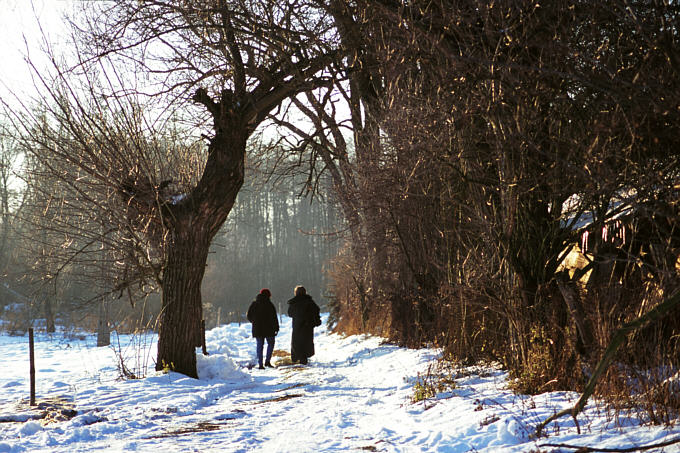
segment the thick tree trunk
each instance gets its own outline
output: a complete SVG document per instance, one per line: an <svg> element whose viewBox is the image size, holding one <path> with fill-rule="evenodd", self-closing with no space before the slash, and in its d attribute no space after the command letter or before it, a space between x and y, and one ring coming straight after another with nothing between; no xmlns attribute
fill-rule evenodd
<svg viewBox="0 0 680 453"><path fill-rule="evenodd" d="M53 333L56 331L55 324L54 313L52 307L52 301L49 296L45 295L43 303L44 313L46 321L46 333Z"/></svg>
<svg viewBox="0 0 680 453"><path fill-rule="evenodd" d="M210 241L200 228L185 227L182 231L176 231L173 243L169 246L166 266L163 277L162 305L156 370L169 369L198 379L195 348L202 345L201 325L202 315L201 286L210 245Z"/></svg>
<svg viewBox="0 0 680 453"><path fill-rule="evenodd" d="M99 311L98 327L97 336L97 347L110 346L110 331L108 317L108 309L106 300L102 300L100 304Z"/></svg>
<svg viewBox="0 0 680 453"><path fill-rule="evenodd" d="M215 136L211 138L208 150L208 157L203 175L194 190L178 205L169 207L168 221L172 239L167 246L165 267L163 272L161 317L158 341L157 370L169 369L198 379L196 365L196 348L202 346L202 310L201 287L211 242L232 209L244 179L244 167L246 143L249 131L243 119L230 108L230 104L216 103L210 99L205 91L199 90L195 99L206 106L215 119Z"/></svg>

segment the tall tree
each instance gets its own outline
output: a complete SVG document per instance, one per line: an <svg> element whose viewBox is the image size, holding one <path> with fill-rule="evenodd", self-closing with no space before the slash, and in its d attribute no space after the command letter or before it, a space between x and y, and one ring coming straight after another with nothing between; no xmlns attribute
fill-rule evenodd
<svg viewBox="0 0 680 453"><path fill-rule="evenodd" d="M5 124L0 123L0 277L4 276L8 266L11 249L10 242L13 214L19 207L20 200L17 199L19 181L16 177L20 155L18 147L7 130L5 130Z"/></svg>
<svg viewBox="0 0 680 453"><path fill-rule="evenodd" d="M159 263L155 275L162 289L162 304L156 368L168 367L192 377L197 377L195 348L201 344L202 301L200 289L210 245L231 210L243 182L247 141L275 108L300 93L328 83L322 71L335 57L332 28L326 16L311 0L274 1L270 0L132 1L92 2L71 20L77 64L69 69L56 64L61 90L46 81L50 110L47 128L55 138L60 124L68 139L50 142L39 156L46 161L66 159L70 166L68 174L69 184L86 199L96 186L109 206L118 203L118 214L125 213L124 218L106 218L103 225L118 225L111 230L128 232L123 236L145 246L146 256ZM204 109L192 120L194 135L205 133L206 152L187 156L180 169L162 158L168 153L167 131L159 131L168 110L188 112L191 101ZM128 110L139 101L124 101L128 95L139 99L142 92L153 96L153 109ZM89 77L84 90L74 87L76 78ZM97 181L89 187L80 186L79 174L83 181ZM30 143L30 130L26 130L25 141Z"/></svg>

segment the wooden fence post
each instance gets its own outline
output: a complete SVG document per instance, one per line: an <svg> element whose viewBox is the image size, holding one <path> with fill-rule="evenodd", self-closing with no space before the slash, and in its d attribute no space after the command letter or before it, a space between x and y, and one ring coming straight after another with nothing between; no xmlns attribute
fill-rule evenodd
<svg viewBox="0 0 680 453"><path fill-rule="evenodd" d="M30 406L35 406L35 368L34 345L34 333L33 328L29 328L29 345L30 367Z"/></svg>

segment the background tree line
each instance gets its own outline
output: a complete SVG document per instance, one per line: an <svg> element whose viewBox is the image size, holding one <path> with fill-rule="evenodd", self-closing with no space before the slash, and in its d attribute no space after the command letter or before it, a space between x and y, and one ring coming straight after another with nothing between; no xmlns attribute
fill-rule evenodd
<svg viewBox="0 0 680 453"><path fill-rule="evenodd" d="M203 295L205 304L210 307L212 317L206 318L217 320L217 309L221 321L244 321L247 308L261 288L266 287L272 291L272 299L281 315L285 315L287 308L286 301L293 297L293 288L298 284L304 285L321 306L325 307L327 281L326 268L330 259L335 256L339 241L334 233L339 226L333 205L322 200L314 200L299 196L300 184L293 178L287 178L276 182L246 182L224 227L213 243L203 284Z"/></svg>
<svg viewBox="0 0 680 453"><path fill-rule="evenodd" d="M329 260L334 256L339 243L336 230L339 226L333 204L318 198L313 201L300 195L301 187L306 191L304 178L294 176L272 180L262 173L250 177L240 192L231 215L212 245L202 286L206 311L204 318L209 327L228 322L244 322L246 309L262 287L269 287L281 314L285 314L286 304L296 284L304 284L324 307L327 284L325 270ZM113 329L124 332L155 328L160 302L154 293L147 298L136 295L132 303L120 303L116 297L103 298L102 293L111 289L92 287L92 263L83 263L58 271L51 271L50 267L61 261L42 256L39 251L57 247L40 239L52 234L59 237L70 229L55 228L41 210L45 204L30 201L31 185L22 190L20 181L12 184L3 183L4 215L2 238L4 257L2 306L19 303L18 312L8 306L3 318L6 330L22 332L36 322L45 322L39 326L53 332L56 323L74 328L96 329L102 315ZM5 136L3 157L9 161L16 153L9 139ZM9 181L20 169L8 162L4 181ZM9 204L18 202L17 196L23 196L22 205L10 209ZM106 314L101 311L102 303L106 308ZM29 173L37 175L36 168Z"/></svg>

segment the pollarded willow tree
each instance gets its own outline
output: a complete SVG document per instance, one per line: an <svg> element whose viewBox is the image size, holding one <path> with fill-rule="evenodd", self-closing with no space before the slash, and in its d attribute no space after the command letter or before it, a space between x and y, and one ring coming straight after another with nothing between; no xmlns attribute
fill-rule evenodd
<svg viewBox="0 0 680 453"><path fill-rule="evenodd" d="M260 0L144 1L130 0L114 2L91 2L70 21L77 64L70 67L55 63L57 85L42 77L47 94L48 118L42 126L34 116L32 123L50 138L40 140L38 157L78 196L75 212L82 217L94 192L99 193L98 212L88 211L99 234L110 231L134 245L136 261L123 266L130 275L146 265L158 271L146 274L157 280L163 292L156 369L167 367L190 376L197 377L195 348L201 344L202 301L200 289L211 241L227 218L244 180L244 169L248 140L271 113L296 95L329 83L323 69L336 58L332 23L313 0ZM168 157L182 155L183 141L171 141L166 132L168 111L176 115L193 111L193 136L203 133L204 150L185 151L181 160ZM72 257L93 244L79 243ZM152 100L134 113L141 99ZM85 89L74 87L86 79ZM25 130L30 143L31 128Z"/></svg>

